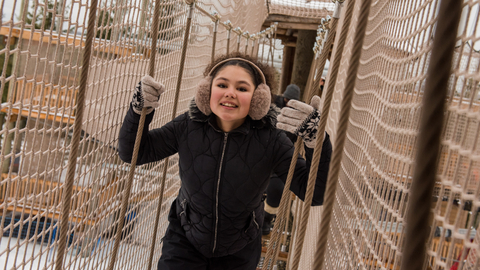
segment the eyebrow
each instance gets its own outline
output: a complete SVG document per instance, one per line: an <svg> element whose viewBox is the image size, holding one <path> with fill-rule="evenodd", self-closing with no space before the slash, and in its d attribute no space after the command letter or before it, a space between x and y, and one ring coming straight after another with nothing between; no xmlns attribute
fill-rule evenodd
<svg viewBox="0 0 480 270"><path fill-rule="evenodd" d="M216 80L220 80L218 79L223 80L224 80L228 82L231 81L226 78L222 77L218 77L216 78L214 79ZM248 85L251 86L251 84L247 81L245 81L241 80L243 81L238 81L239 83L243 83Z"/></svg>

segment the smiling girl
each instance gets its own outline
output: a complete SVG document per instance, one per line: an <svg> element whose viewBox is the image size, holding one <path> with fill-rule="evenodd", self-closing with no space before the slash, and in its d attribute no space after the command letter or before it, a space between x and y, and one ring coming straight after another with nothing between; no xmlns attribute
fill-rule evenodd
<svg viewBox="0 0 480 270"><path fill-rule="evenodd" d="M141 112L144 107L149 108L142 137L137 164L139 165L160 160L178 152L181 185L177 198L172 204L168 217L169 225L163 239L162 255L158 263L158 270L199 270L216 269L229 270L234 269L255 270L261 255L261 230L264 217L263 195L273 172L285 182L294 149L292 143L286 136L284 129L304 138L306 160L299 156L290 189L303 200L305 194L319 116L318 109L319 97L314 97L313 106L298 102L291 102L280 112L271 102L271 89L275 86L272 68L241 54L219 57L207 67L188 111L159 129L147 130L154 114L152 108L159 107L158 101L165 87L148 76L144 77L136 88L130 109L126 116L119 135L119 156L126 162L130 162ZM327 133L325 134L312 205L322 205L332 147Z"/></svg>

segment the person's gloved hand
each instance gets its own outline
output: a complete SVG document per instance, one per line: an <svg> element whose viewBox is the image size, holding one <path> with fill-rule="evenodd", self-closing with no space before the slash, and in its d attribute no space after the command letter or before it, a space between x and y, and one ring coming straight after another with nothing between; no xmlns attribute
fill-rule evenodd
<svg viewBox="0 0 480 270"><path fill-rule="evenodd" d="M132 100L132 107L135 113L141 114L143 107L147 108L147 114L152 113L153 109L159 107L159 100L161 95L165 90L164 85L156 81L150 76L146 74L137 85L134 92Z"/></svg>
<svg viewBox="0 0 480 270"><path fill-rule="evenodd" d="M320 98L316 94L311 100L310 105L297 100L291 100L288 102L286 107L282 108L280 113L277 118L277 128L287 131L301 137L304 141L306 146L310 148L315 148L317 130L320 117L320 112L318 111L320 104Z"/></svg>

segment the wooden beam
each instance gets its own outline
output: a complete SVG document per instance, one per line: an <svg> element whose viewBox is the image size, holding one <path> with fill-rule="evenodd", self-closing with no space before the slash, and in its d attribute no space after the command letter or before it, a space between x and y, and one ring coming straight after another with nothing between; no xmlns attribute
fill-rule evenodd
<svg viewBox="0 0 480 270"><path fill-rule="evenodd" d="M307 30L317 30L319 25L320 24L313 24L299 23L279 22L278 21L277 29L288 29ZM272 23L273 25L273 21L265 21L263 26L265 27L267 25L268 28Z"/></svg>
<svg viewBox="0 0 480 270"><path fill-rule="evenodd" d="M281 43L285 46L290 47L296 47L296 42L290 41L285 42Z"/></svg>
<svg viewBox="0 0 480 270"><path fill-rule="evenodd" d="M320 11L319 10L318 18L307 18L291 16L286 15L274 14L269 14L265 21L281 22L294 23L313 24L317 24L318 26L321 22L321 18L325 18L328 15L332 16L334 12L329 12L328 10L324 9Z"/></svg>
<svg viewBox="0 0 480 270"><path fill-rule="evenodd" d="M287 31L291 31L290 30L284 29L277 29L276 32L277 35L287 35L288 37L287 32Z"/></svg>

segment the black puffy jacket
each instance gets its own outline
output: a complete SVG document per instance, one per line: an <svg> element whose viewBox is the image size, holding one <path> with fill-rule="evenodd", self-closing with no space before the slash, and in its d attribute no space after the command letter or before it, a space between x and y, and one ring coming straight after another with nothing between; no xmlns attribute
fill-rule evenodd
<svg viewBox="0 0 480 270"><path fill-rule="evenodd" d="M240 127L228 133L221 131L216 124L215 117L207 116L200 112L193 101L188 112L184 113L159 129L148 130L149 123L153 120L153 113L147 115L137 162L138 165L163 159L178 152L179 156L179 172L182 184L176 201L177 216L190 242L206 257L218 257L235 253L256 237L261 229L264 215L262 195L267 188L271 173L275 173L285 182L294 149L292 143L281 130L275 128L277 111L272 107L266 117L256 121L248 117ZM130 108L124 120L119 137L119 156L124 161L130 163L140 116ZM313 205L322 205L332 148L328 135L326 133L315 187ZM313 149L305 148L307 161L299 157L290 189L303 200L305 193Z"/></svg>

